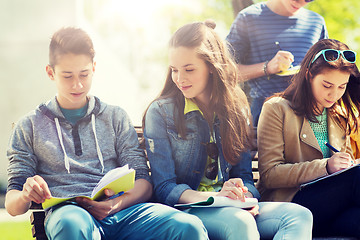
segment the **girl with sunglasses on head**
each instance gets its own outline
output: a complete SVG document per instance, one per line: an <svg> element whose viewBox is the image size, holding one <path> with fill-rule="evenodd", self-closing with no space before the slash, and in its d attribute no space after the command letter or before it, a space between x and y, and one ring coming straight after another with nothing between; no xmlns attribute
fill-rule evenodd
<svg viewBox="0 0 360 240"><path fill-rule="evenodd" d="M177 30L170 40L169 49L169 67L165 85L159 97L152 102L147 110L143 119L146 148L151 168L156 201L172 206L179 203L189 203L206 200L211 196L222 196L241 201L248 197L260 198L252 177L251 157L247 150L252 140L249 107L245 95L237 84L237 69L228 52L228 47L214 31L215 23L210 21L187 24ZM205 208L190 208L183 211L200 218L208 232L210 239L259 239L259 237L269 239L311 239L312 217L309 210L299 205L290 203L271 203L261 203L249 211L233 207Z"/></svg>
<svg viewBox="0 0 360 240"><path fill-rule="evenodd" d="M358 128L358 123L354 120L356 111L360 106L360 82L358 69L355 64L356 58L356 53L350 50L345 44L333 39L328 39L317 42L308 52L301 65L300 72L293 77L291 85L283 92L276 95L265 102L260 118L258 129L258 146L260 181L257 185L263 200L280 201L290 201L304 206L312 211L314 219L314 235L340 235L360 237L360 168L356 167L335 176L301 187L304 183L338 172L359 162L353 158L349 137L351 131Z"/></svg>

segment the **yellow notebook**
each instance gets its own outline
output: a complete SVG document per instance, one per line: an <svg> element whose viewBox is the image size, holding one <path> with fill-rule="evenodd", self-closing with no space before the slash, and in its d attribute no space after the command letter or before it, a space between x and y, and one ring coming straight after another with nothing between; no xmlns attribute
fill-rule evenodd
<svg viewBox="0 0 360 240"><path fill-rule="evenodd" d="M103 177L94 188L90 197L86 196L76 196L79 197L84 197L88 198L92 200L96 200L103 196L105 189L110 189L117 193L122 192L126 192L134 187L135 177L135 169L129 169L128 165L124 165L126 166L116 168L111 170L103 176ZM50 199L46 199L42 205L43 209L46 209L68 200L75 198L76 197L66 198L58 198L54 197Z"/></svg>
<svg viewBox="0 0 360 240"><path fill-rule="evenodd" d="M288 69L284 71L282 71L276 74L276 75L281 76L289 76L294 75L299 72L300 68L300 65L291 67Z"/></svg>

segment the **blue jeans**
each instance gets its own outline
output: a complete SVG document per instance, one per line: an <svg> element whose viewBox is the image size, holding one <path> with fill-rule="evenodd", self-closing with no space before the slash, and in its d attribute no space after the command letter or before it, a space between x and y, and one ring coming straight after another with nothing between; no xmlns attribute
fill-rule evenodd
<svg viewBox="0 0 360 240"><path fill-rule="evenodd" d="M104 239L128 239L137 240L154 239L158 240L179 239L208 239L207 231L200 220L197 217L164 205L153 203L143 203L132 206L107 217L100 221L97 220L84 209L77 205L66 205L55 209L48 217L45 223L45 230L47 235L50 240L55 239L67 240L72 239L87 239L91 240Z"/></svg>
<svg viewBox="0 0 360 240"><path fill-rule="evenodd" d="M260 97L256 98L252 98L251 101L251 112L253 119L253 126L256 127L257 127L259 119L259 118L265 99L264 97Z"/></svg>
<svg viewBox="0 0 360 240"><path fill-rule="evenodd" d="M306 207L312 211L314 219L314 236L329 236L327 235L340 236L338 235L360 238L360 167L356 167L345 172L327 179L318 182L308 186L297 192L292 201Z"/></svg>
<svg viewBox="0 0 360 240"><path fill-rule="evenodd" d="M261 236L261 239L275 239L273 240L293 239L312 240L312 215L309 210L299 205L291 203L269 202L259 202L259 215L254 218L248 211L241 209L232 207L212 208L192 208L185 211L194 215L195 215L201 219L207 230L211 240L218 240L222 239L231 240L258 240Z"/></svg>

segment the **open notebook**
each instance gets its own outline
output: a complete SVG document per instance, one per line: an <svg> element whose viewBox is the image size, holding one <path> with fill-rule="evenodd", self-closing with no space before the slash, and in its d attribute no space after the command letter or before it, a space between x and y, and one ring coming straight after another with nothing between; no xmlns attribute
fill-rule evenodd
<svg viewBox="0 0 360 240"><path fill-rule="evenodd" d="M103 176L103 177L97 184L94 188L90 197L88 196L78 196L67 198L60 198L54 197L50 199L46 199L42 205L43 209L46 209L63 202L72 199L76 197L86 197L92 200L96 200L103 196L105 189L110 189L117 193L122 192L126 192L134 187L135 177L135 169L129 169L128 165L124 165L126 166L116 168L111 170Z"/></svg>
<svg viewBox="0 0 360 240"><path fill-rule="evenodd" d="M215 196L213 197L209 197L207 200L203 201L185 204L176 204L175 207L179 208L183 208L204 207L227 207L231 206L232 207L236 207L246 209L252 208L257 205L258 205L258 200L255 198L245 198L245 203L240 200L234 200L227 197L219 196Z"/></svg>
<svg viewBox="0 0 360 240"><path fill-rule="evenodd" d="M345 172L353 168L360 166L360 164L356 164L352 166L342 170L336 172L332 174L317 178L311 181L300 185L300 188L303 188L307 186L315 183L328 178L333 177L340 174ZM358 158L357 160L359 160Z"/></svg>

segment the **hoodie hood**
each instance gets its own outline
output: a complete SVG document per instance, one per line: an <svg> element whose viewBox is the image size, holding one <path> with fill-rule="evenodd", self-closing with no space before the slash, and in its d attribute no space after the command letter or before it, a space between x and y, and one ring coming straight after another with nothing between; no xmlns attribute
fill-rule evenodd
<svg viewBox="0 0 360 240"><path fill-rule="evenodd" d="M81 140L78 129L79 123L83 121L91 121L91 128L93 132L96 146L97 155L102 167L102 174L104 171L104 162L101 150L99 144L96 132L96 116L105 108L101 109L100 101L97 97L90 96L89 99L88 109L86 115L81 119L74 125L72 125L72 135L74 139L75 154L80 157L82 154ZM64 161L65 167L68 173L70 173L70 161L63 142L63 138L60 123L65 124L72 124L66 120L55 97L46 103L39 106L39 110L55 124L59 141L62 151L64 155Z"/></svg>

